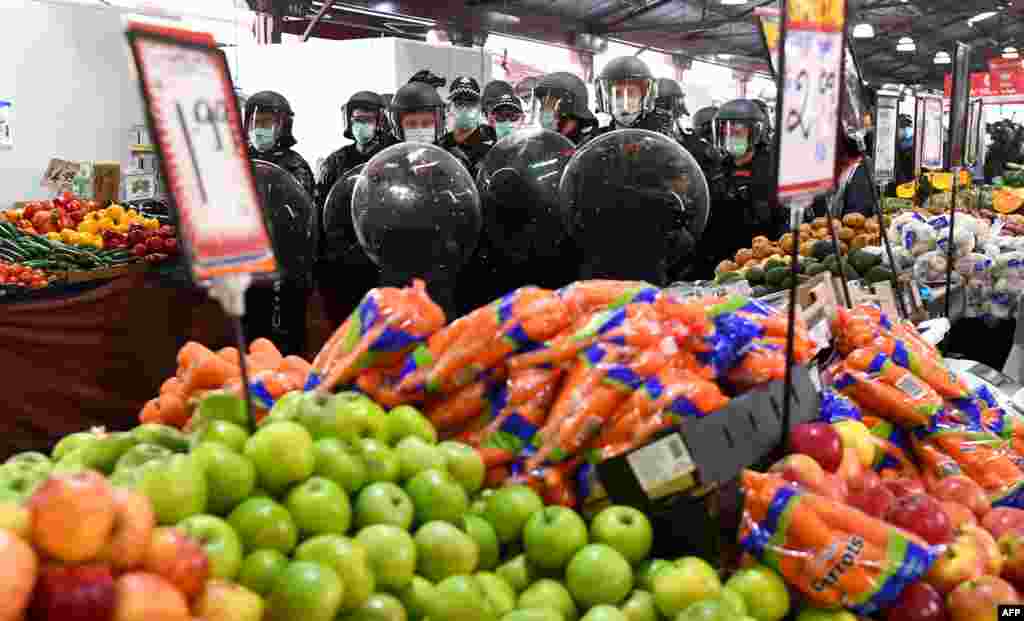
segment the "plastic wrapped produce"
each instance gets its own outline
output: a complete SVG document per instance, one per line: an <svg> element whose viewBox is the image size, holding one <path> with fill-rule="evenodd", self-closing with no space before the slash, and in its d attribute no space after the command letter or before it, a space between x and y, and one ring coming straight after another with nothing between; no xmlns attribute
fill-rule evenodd
<svg viewBox="0 0 1024 621"><path fill-rule="evenodd" d="M945 285L947 266L947 258L944 253L937 251L931 251L918 257L914 266L914 278L919 282L929 285ZM958 273L953 273L954 285L960 284L960 277Z"/></svg>
<svg viewBox="0 0 1024 621"><path fill-rule="evenodd" d="M891 226L889 232L890 240L893 245L904 249L917 256L935 249L937 237L936 231L918 216L905 218L902 222L894 221Z"/></svg>
<svg viewBox="0 0 1024 621"><path fill-rule="evenodd" d="M972 232L960 227L958 223L953 236L954 250L954 256L958 258L974 252L976 245L976 239ZM950 231L948 227L936 231L936 247L938 251L944 254L948 254L949 233Z"/></svg>

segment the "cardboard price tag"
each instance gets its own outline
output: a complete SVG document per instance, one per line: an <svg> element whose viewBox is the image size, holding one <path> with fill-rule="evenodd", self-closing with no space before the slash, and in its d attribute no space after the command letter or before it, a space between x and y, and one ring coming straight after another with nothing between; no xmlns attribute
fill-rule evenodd
<svg viewBox="0 0 1024 621"><path fill-rule="evenodd" d="M922 167L933 169L941 169L943 165L943 129L942 125L943 107L942 99L937 97L928 97L921 100L923 111L924 131L921 158Z"/></svg>
<svg viewBox="0 0 1024 621"><path fill-rule="evenodd" d="M875 183L882 185L886 184L895 178L895 149L898 130L898 93L880 92L877 96L875 127L876 135L874 159L875 172Z"/></svg>
<svg viewBox="0 0 1024 621"><path fill-rule="evenodd" d="M241 128L241 117L224 55L212 42L195 33L131 24L127 33L137 68L150 122L151 132L159 148L167 182L179 219L193 274L199 282L230 274L274 272L276 265L268 233L263 219Z"/></svg>

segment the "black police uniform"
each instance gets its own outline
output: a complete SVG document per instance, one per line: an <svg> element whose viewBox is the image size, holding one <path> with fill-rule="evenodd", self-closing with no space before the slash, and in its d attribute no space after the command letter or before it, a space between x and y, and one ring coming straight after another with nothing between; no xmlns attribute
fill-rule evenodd
<svg viewBox="0 0 1024 621"><path fill-rule="evenodd" d="M456 130L449 131L438 141L438 145L453 155L466 166L475 179L480 163L497 140L494 130L488 125L480 124L473 132L469 134L460 142L456 139ZM453 80L449 90L449 104L453 104L459 101L467 101L480 106L482 97L479 85L473 77L459 76ZM481 115L483 110L481 105Z"/></svg>
<svg viewBox="0 0 1024 621"><path fill-rule="evenodd" d="M286 116L279 138L271 150L267 151L258 150L250 144L248 150L250 159L259 159L273 163L293 174L305 190L313 197L316 190L315 179L311 168L306 160L291 148L297 144L292 132L294 115L288 101L280 94L270 91L264 91L254 95L247 100L245 108L246 130L248 132L251 116L257 108L274 110Z"/></svg>

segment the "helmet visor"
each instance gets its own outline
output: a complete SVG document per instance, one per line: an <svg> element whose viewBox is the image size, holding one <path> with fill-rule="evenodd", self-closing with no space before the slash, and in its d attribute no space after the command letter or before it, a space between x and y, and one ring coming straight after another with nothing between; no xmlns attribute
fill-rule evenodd
<svg viewBox="0 0 1024 621"><path fill-rule="evenodd" d="M606 112L612 115L617 121L628 124L637 118L648 106L649 99L652 93L651 80L635 79L627 80L612 80L604 81L601 86Z"/></svg>
<svg viewBox="0 0 1024 621"><path fill-rule="evenodd" d="M725 120L717 120L716 144L734 157L741 157L751 151L755 142L754 131L749 121Z"/></svg>
<svg viewBox="0 0 1024 621"><path fill-rule="evenodd" d="M398 134L399 138L405 141L428 142L436 142L444 133L445 129L443 112L440 108L428 109L399 111L395 112L395 130Z"/></svg>
<svg viewBox="0 0 1024 621"><path fill-rule="evenodd" d="M245 121L245 126L249 143L253 147L259 151L269 151L275 146L282 136L285 115L276 108L256 105L252 107L250 114Z"/></svg>

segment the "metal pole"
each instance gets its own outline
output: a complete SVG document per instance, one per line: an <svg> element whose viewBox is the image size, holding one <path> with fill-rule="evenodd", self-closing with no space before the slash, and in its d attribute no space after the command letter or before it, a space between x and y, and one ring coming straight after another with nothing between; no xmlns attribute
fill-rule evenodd
<svg viewBox="0 0 1024 621"><path fill-rule="evenodd" d="M327 12L331 9L334 4L335 0L326 0L309 24L303 35L302 41L305 42L309 40L315 27Z"/></svg>

